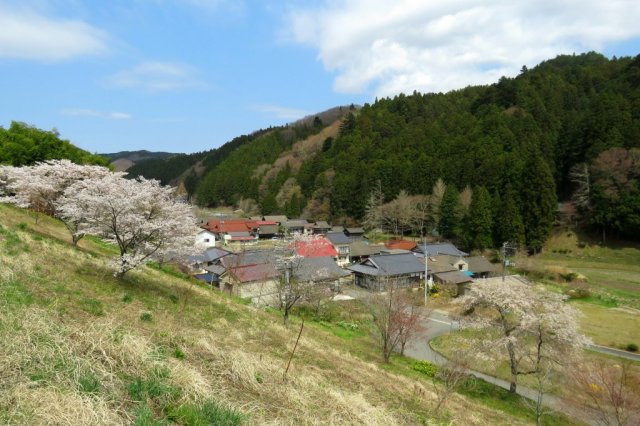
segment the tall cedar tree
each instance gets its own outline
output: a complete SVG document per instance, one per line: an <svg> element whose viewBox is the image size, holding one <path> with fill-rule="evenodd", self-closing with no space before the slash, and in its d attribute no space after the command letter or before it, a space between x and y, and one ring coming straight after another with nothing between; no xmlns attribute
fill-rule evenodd
<svg viewBox="0 0 640 426"><path fill-rule="evenodd" d="M505 192L499 203L496 204L496 211L494 227L496 238L496 244L500 245L505 242L524 244L525 238L525 230L520 211L517 195L512 186L508 185L505 190Z"/></svg>
<svg viewBox="0 0 640 426"><path fill-rule="evenodd" d="M460 197L455 185L449 184L446 187L440 207L440 219L438 228L440 235L449 238L459 237L461 232L461 212Z"/></svg>
<svg viewBox="0 0 640 426"><path fill-rule="evenodd" d="M557 200L554 180L548 164L543 158L540 152L536 150L531 154L527 161L522 182L522 215L525 231L526 243L530 250L537 252L543 247L544 243L550 232L557 206Z"/></svg>
<svg viewBox="0 0 640 426"><path fill-rule="evenodd" d="M492 235L492 217L491 198L486 188L482 186L475 188L469 210L469 218L468 222L469 226L469 245L471 249L477 249L482 250L493 246Z"/></svg>

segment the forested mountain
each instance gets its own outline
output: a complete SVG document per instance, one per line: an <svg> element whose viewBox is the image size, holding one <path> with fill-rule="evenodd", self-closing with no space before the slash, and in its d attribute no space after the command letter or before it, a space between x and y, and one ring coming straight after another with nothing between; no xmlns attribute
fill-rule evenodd
<svg viewBox="0 0 640 426"><path fill-rule="evenodd" d="M326 218L363 219L371 192L379 182L386 202L392 200L404 189L410 194L430 194L437 180L442 177L450 192L468 187L490 195L494 219L490 226L493 235L498 227L521 230L519 239L539 248L548 233L558 200L570 200L580 181L573 172L582 165L588 175L588 200L581 205L589 222L624 236L640 235L640 194L638 190L638 148L640 144L640 57L608 59L596 52L575 56L560 56L530 69L524 67L516 78L502 78L494 85L467 88L443 94L414 94L382 99L344 117L339 136L327 139L322 148L299 165L287 164L277 174L265 177L265 172L283 150L288 150L293 137L285 137L286 130L267 132L261 137L242 145L213 167L197 185L198 202L205 205L236 203L241 198L254 198L265 213L306 211L310 219ZM463 211L455 228L470 228ZM605 181L608 167L622 175ZM505 209L518 217L501 217ZM610 148L621 148L612 154Z"/></svg>
<svg viewBox="0 0 640 426"><path fill-rule="evenodd" d="M67 159L79 164L93 164L106 166L110 163L107 158L87 152L75 146L68 141L60 139L57 131L44 131L23 123L13 121L8 129L0 128L0 164L19 166L30 165L42 161L56 159Z"/></svg>

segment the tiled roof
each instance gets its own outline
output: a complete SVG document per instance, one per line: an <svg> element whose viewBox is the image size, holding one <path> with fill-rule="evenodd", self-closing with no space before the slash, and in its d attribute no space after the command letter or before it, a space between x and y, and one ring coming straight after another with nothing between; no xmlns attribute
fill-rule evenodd
<svg viewBox="0 0 640 426"><path fill-rule="evenodd" d="M419 260L413 253L402 253L400 254L376 255L371 256L368 260L360 264L346 268L356 272L360 272L371 275L390 276L424 272L424 263ZM372 272L375 268L376 272Z"/></svg>
<svg viewBox="0 0 640 426"><path fill-rule="evenodd" d="M356 241L351 244L350 249L350 255L358 257L361 256L368 256L376 254L380 254L381 250L385 246L368 244L366 242L360 241Z"/></svg>
<svg viewBox="0 0 640 426"><path fill-rule="evenodd" d="M326 238L333 244L349 244L351 243L351 239L350 239L342 232L329 232L326 234Z"/></svg>
<svg viewBox="0 0 640 426"><path fill-rule="evenodd" d="M304 258L296 267L293 273L296 278L302 281L314 281L333 280L350 275L351 274L338 266L332 257L314 257L312 258Z"/></svg>

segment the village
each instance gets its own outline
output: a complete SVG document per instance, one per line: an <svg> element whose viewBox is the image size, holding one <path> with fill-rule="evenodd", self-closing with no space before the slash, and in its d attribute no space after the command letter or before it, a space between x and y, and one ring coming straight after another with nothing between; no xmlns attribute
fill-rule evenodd
<svg viewBox="0 0 640 426"><path fill-rule="evenodd" d="M281 284L285 280L295 281L299 287L305 289L303 297L312 294L316 297L338 297L345 286L375 292L383 292L389 282L400 288L424 289L425 282L431 293L438 288L446 289L453 296L463 295L476 280L484 280L502 273L501 265L492 263L483 256L471 256L448 241L428 243L401 239L390 239L382 243L369 242L362 227L333 226L325 221L311 223L304 219L292 219L279 215L275 216L260 216L243 219L226 217L206 220L196 238L196 247L202 248L202 252L189 256L187 263L192 276L223 292L245 299L258 306L279 306L282 296Z"/></svg>

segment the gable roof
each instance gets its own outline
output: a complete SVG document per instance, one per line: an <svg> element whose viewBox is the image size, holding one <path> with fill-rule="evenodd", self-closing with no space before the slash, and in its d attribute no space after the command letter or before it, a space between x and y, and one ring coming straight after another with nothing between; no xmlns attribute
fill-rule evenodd
<svg viewBox="0 0 640 426"><path fill-rule="evenodd" d="M426 244L426 251L430 256L434 256L440 254L444 254L456 256L468 256L468 254L460 250L451 243L438 243L434 244ZM425 244L418 244L414 251L421 253L425 252Z"/></svg>
<svg viewBox="0 0 640 426"><path fill-rule="evenodd" d="M419 260L413 253L400 253L396 254L376 255L369 256L371 257L362 263L352 266L346 269L369 275L382 276L386 277L406 274L419 273L424 271L424 263Z"/></svg>
<svg viewBox="0 0 640 426"><path fill-rule="evenodd" d="M314 226L314 228L319 229L330 229L332 228L330 224L326 221L317 221Z"/></svg>
<svg viewBox="0 0 640 426"><path fill-rule="evenodd" d="M467 262L469 271L476 273L490 272L494 269L492 264L483 256L473 256L465 259Z"/></svg>
<svg viewBox="0 0 640 426"><path fill-rule="evenodd" d="M220 260L224 267L229 268L245 265L253 264L266 263L268 262L275 263L275 254L270 250L248 250L243 252L226 256Z"/></svg>
<svg viewBox="0 0 640 426"><path fill-rule="evenodd" d="M351 243L351 239L350 239L342 232L329 232L326 234L326 238L333 244L349 244Z"/></svg>
<svg viewBox="0 0 640 426"><path fill-rule="evenodd" d="M288 221L288 217L284 215L268 215L270 216L265 216L262 218L266 221L273 221L279 223L283 223L287 221Z"/></svg>
<svg viewBox="0 0 640 426"><path fill-rule="evenodd" d="M238 266L227 269L227 272L238 281L242 283L260 281L269 280L277 278L281 275L271 263L263 263L259 264L254 264Z"/></svg>
<svg viewBox="0 0 640 426"><path fill-rule="evenodd" d="M293 220L289 220L287 221L283 224L285 228L294 228L301 227L306 228L314 226L306 220L304 219L295 219Z"/></svg>
<svg viewBox="0 0 640 426"><path fill-rule="evenodd" d="M245 232L250 232L257 227L256 221L244 219L224 219L226 220L211 219L202 227L212 232L217 233Z"/></svg>
<svg viewBox="0 0 640 426"><path fill-rule="evenodd" d="M278 225L276 224L270 225L272 224L269 224L265 225L259 225L259 235L266 235L277 234L278 232Z"/></svg>

